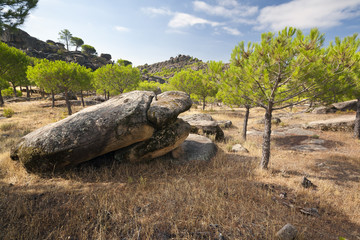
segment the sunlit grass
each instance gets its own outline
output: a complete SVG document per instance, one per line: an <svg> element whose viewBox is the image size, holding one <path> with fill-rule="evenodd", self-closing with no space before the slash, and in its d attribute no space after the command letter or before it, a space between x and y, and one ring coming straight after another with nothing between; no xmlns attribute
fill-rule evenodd
<svg viewBox="0 0 360 240"><path fill-rule="evenodd" d="M58 174L54 174L43 178L29 173L17 162L10 160L9 149L25 134L47 124L60 120L64 117L65 108L42 107L42 102L16 103L9 105L16 113L12 118L0 120L0 135L1 139L0 158L0 239L218 239L223 236L227 239L273 239L276 232L288 222L299 229L298 239L338 239L339 236L353 239L360 235L360 176L359 141L353 139L350 133L314 131L319 138L329 142L329 151L321 152L299 152L290 150L273 142L269 171L258 169L261 153L262 136L249 136L246 142L240 139L243 120L244 109L214 108L209 113L217 120L231 120L234 126L224 130L227 141L217 143L219 150L217 155L211 162L191 162L187 163L167 162L158 160L145 163L129 164L112 163L102 167L85 166ZM304 114L295 108L292 115L285 111L274 113L283 115L286 126L276 126L280 128L312 121L320 117L311 114ZM249 128L263 129L256 121L263 118L263 109L256 108L250 111ZM250 153L229 153L228 149L235 143L241 143ZM304 189L300 184L305 175L318 187L315 189ZM309 216L301 213L300 208L317 208L320 216ZM190 114L201 112L199 107L184 114ZM279 198L282 192L288 193L285 199ZM325 115L321 117L328 118L335 115ZM74 112L83 109L77 106Z"/></svg>

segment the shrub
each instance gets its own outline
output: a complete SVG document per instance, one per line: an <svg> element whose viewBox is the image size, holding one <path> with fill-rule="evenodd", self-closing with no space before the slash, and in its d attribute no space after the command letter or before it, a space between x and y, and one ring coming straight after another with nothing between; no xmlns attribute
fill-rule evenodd
<svg viewBox="0 0 360 240"><path fill-rule="evenodd" d="M15 113L14 110L13 110L9 108L5 108L4 110L3 108L3 113L4 117L9 118L11 118L14 114Z"/></svg>
<svg viewBox="0 0 360 240"><path fill-rule="evenodd" d="M13 90L13 88L9 87L9 88L2 90L1 91L2 96L5 97L12 97L14 93ZM17 92L17 97L21 97L22 96L22 92L19 90L15 91Z"/></svg>

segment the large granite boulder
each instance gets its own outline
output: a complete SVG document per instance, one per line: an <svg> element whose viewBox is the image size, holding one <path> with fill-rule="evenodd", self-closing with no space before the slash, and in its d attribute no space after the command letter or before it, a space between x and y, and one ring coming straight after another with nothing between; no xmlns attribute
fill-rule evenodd
<svg viewBox="0 0 360 240"><path fill-rule="evenodd" d="M157 97L162 101L156 101L154 92L142 91L134 91L120 95L100 104L85 109L60 121L43 127L23 137L11 151L11 158L22 162L26 169L33 172L44 172L58 170L76 165L107 153L128 147L123 155L133 161L138 160L144 160L164 154L176 148L190 132L190 126L178 120L176 114L191 107L191 101L186 94L175 92L161 94ZM159 114L154 110L154 106L167 114ZM149 114L156 118L148 119ZM177 105L173 103L178 101L182 104ZM167 138L171 140L166 145ZM160 121L164 125L159 125ZM156 144L157 140L161 143Z"/></svg>
<svg viewBox="0 0 360 240"><path fill-rule="evenodd" d="M220 126L219 125L210 115L206 114L195 114L191 115L181 116L182 119L187 122L191 125L191 132L195 134L206 135L213 135L215 136L215 140L220 141L224 140L224 133Z"/></svg>

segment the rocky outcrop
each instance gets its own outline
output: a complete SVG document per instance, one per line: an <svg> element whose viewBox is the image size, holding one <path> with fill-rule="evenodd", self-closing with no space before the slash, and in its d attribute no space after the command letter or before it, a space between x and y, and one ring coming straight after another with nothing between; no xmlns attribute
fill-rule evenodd
<svg viewBox="0 0 360 240"><path fill-rule="evenodd" d="M195 65L192 67L196 68L197 65L199 69L203 68L207 65L200 60L187 55L182 55L180 54L176 57L171 57L169 60L152 64L150 65L146 64L144 65L138 66L139 70L150 75L162 72L165 70L169 70L169 75L167 76L163 76L167 79L173 76L172 70L179 70L183 69L192 65Z"/></svg>
<svg viewBox="0 0 360 240"><path fill-rule="evenodd" d="M94 70L104 65L112 63L110 54L101 54L100 57L93 55L87 55L82 53L78 51L68 51L64 48L64 44L48 40L45 42L31 36L23 30L17 29L12 30L6 29L1 36L1 40L10 46L23 50L28 56L39 58L46 59L54 61L57 60L61 60L69 62L74 62L86 67Z"/></svg>
<svg viewBox="0 0 360 240"><path fill-rule="evenodd" d="M146 160L156 157L171 151L180 145L190 132L190 126L181 120L177 120L177 114L190 108L192 102L186 94L175 92L158 95L158 102L153 92L143 91L134 91L120 95L100 104L85 109L61 121L43 127L23 137L20 141L11 151L11 159L20 161L31 172L48 172L74 166L107 153L125 149L117 154L117 159L123 157L130 161ZM167 114L158 114L154 109L158 109ZM148 119L149 114L156 117ZM182 102L178 106L174 102Z"/></svg>
<svg viewBox="0 0 360 240"><path fill-rule="evenodd" d="M356 100L351 100L343 102L335 103L332 104L328 106L321 106L316 108L311 112L317 114L321 114L334 113L338 111L356 111L357 107L357 100L355 99Z"/></svg>
<svg viewBox="0 0 360 240"><path fill-rule="evenodd" d="M326 131L353 131L355 122L355 116L353 115L346 115L348 116L343 116L341 117L324 120L314 121L309 123L304 127L307 128L318 129Z"/></svg>

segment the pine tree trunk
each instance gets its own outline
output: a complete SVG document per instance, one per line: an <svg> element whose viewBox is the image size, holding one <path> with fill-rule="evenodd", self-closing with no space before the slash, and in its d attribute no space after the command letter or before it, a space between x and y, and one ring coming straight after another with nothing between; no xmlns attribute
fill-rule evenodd
<svg viewBox="0 0 360 240"><path fill-rule="evenodd" d="M107 93L105 89L104 91L104 95L105 101L107 98Z"/></svg>
<svg viewBox="0 0 360 240"><path fill-rule="evenodd" d="M16 98L17 97L16 86L13 85L14 97Z"/></svg>
<svg viewBox="0 0 360 240"><path fill-rule="evenodd" d="M28 86L26 86L26 88L27 98L30 99L30 91Z"/></svg>
<svg viewBox="0 0 360 240"><path fill-rule="evenodd" d="M40 89L40 93L42 98L44 98L44 96L45 94L43 89L41 87Z"/></svg>
<svg viewBox="0 0 360 240"><path fill-rule="evenodd" d="M68 115L71 115L72 113L70 101L69 102L68 90L65 90L65 98L68 111Z"/></svg>
<svg viewBox="0 0 360 240"><path fill-rule="evenodd" d="M242 138L245 142L247 135L247 127L249 115L250 107L249 105L245 105L246 111L244 119L242 134Z"/></svg>
<svg viewBox="0 0 360 240"><path fill-rule="evenodd" d="M261 161L260 166L262 169L267 169L270 158L270 154L271 136L271 129L272 109L272 103L269 103L265 114L265 123L262 148L262 157Z"/></svg>
<svg viewBox="0 0 360 240"><path fill-rule="evenodd" d="M81 98L82 106L85 107L84 99L83 95L83 91L81 90L80 89Z"/></svg>
<svg viewBox="0 0 360 240"><path fill-rule="evenodd" d="M357 101L357 105L356 116L354 130L354 136L356 139L360 139L360 98L358 98Z"/></svg>
<svg viewBox="0 0 360 240"><path fill-rule="evenodd" d="M52 101L52 108L56 107L55 106L55 95L53 90L51 91Z"/></svg>
<svg viewBox="0 0 360 240"><path fill-rule="evenodd" d="M204 112L206 106L206 102L205 101L206 97L203 97L203 108L202 106Z"/></svg>
<svg viewBox="0 0 360 240"><path fill-rule="evenodd" d="M107 98L109 101L110 97L110 92L108 90L108 95L107 93L108 96Z"/></svg>
<svg viewBox="0 0 360 240"><path fill-rule="evenodd" d="M4 101L1 93L1 88L0 91L0 106L3 106L4 105Z"/></svg>

